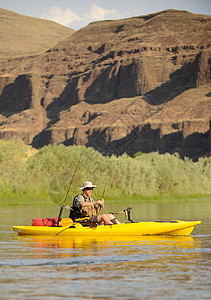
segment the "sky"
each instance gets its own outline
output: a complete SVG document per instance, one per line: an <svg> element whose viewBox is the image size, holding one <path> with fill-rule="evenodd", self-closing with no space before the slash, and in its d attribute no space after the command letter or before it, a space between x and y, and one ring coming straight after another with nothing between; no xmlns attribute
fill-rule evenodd
<svg viewBox="0 0 211 300"><path fill-rule="evenodd" d="M77 30L89 24L90 22L102 20L110 20L126 18L148 14L168 9L174 9L185 10L194 13L209 15L211 14L211 0L73 0L0 0L0 8L7 9L17 13L31 17L42 18L54 21L67 27Z"/></svg>

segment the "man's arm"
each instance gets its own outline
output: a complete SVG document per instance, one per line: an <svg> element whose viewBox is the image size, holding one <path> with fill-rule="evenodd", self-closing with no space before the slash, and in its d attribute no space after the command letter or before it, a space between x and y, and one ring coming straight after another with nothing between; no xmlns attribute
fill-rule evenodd
<svg viewBox="0 0 211 300"><path fill-rule="evenodd" d="M102 199L99 200L95 202L91 202L87 201L81 203L81 207L86 207L93 206L97 204L98 204L100 208L100 204L102 206L104 204L104 200Z"/></svg>

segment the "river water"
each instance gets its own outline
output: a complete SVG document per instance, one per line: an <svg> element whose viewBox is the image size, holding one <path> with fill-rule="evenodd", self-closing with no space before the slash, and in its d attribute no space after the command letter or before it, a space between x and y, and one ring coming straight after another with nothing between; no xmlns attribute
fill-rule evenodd
<svg viewBox="0 0 211 300"><path fill-rule="evenodd" d="M211 299L211 293L211 213L211 205L209 201L196 201L176 203L123 203L107 202L105 211L119 211L132 205L132 219L142 221L179 219L184 220L201 220L202 224L196 226L190 237L174 237L150 236L131 238L100 238L96 239L61 237L52 238L46 237L23 237L12 231L12 225L29 225L34 217L54 217L58 215L59 208L54 206L2 206L0 224L0 299L76 299L135 299ZM119 213L118 218L124 222L124 215Z"/></svg>

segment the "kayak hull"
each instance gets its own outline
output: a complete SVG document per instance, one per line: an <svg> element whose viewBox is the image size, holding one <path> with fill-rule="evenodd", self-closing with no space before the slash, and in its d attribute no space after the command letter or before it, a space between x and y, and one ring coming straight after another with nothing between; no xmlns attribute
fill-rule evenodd
<svg viewBox="0 0 211 300"><path fill-rule="evenodd" d="M124 223L112 225L99 226L95 227L84 227L78 223L63 227L32 226L13 226L13 230L17 232L20 235L29 235L62 236L73 236L71 237L80 236L90 236L94 237L101 236L133 236L156 235L176 235L180 236L189 235L193 230L195 226L201 223L201 221L170 221L168 222L157 221L153 222L146 222L128 223Z"/></svg>

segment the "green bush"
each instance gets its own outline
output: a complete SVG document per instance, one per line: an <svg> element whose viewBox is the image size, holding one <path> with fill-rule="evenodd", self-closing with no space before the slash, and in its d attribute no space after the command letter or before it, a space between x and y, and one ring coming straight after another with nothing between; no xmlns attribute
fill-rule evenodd
<svg viewBox="0 0 211 300"><path fill-rule="evenodd" d="M167 153L162 155L156 152L148 154L139 153L132 158L125 154L118 157L114 155L110 157L104 156L92 148L87 148L84 146L75 146L53 145L45 146L32 156L28 157L27 153L32 148L19 141L14 140L7 142L0 142L0 203L31 203L31 201L39 203L52 201L58 204L62 204L71 183L70 191L68 195L67 203L71 204L73 196L81 191L79 189L83 181L90 180L98 186L95 192L95 198L104 196L107 199L121 199L126 198L149 199L153 199L169 197L189 197L193 195L211 195L211 158L201 158L196 162L186 158L184 160L180 159L178 155L171 155Z"/></svg>

